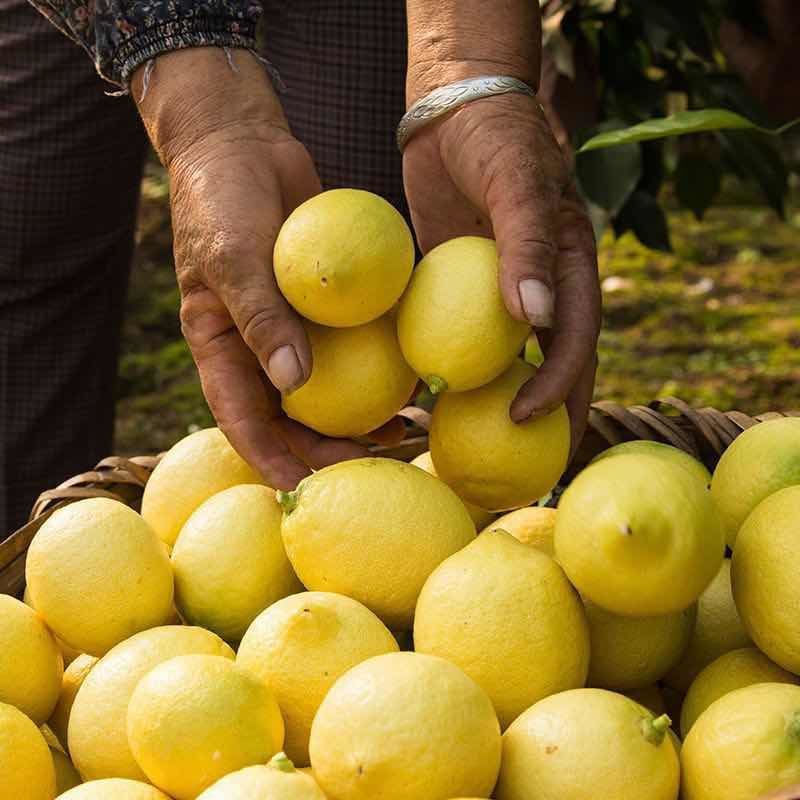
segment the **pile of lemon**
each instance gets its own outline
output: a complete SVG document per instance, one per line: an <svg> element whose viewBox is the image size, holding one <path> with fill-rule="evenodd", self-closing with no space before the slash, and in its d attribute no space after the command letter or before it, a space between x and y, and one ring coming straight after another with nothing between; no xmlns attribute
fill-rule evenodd
<svg viewBox="0 0 800 800"><path fill-rule="evenodd" d="M275 492L234 452L219 429L197 431L174 445L147 484L140 514L109 498L86 499L57 510L38 530L27 556L25 602L0 594L0 799L5 800L366 800L678 800L752 800L800 780L800 419L773 419L747 431L726 451L713 476L688 454L654 442L631 442L608 450L573 480L556 509L531 504L553 488L569 456L569 426L564 409L517 427L507 418L511 398L536 369L516 357L531 331L505 312L497 285L497 254L492 241L471 237L441 244L414 269L412 240L400 216L379 198L364 192L339 190L321 194L290 215L276 245L275 270L281 289L305 319L315 357L311 381L283 399L288 414L330 435L359 436L387 421L406 403L419 377L437 391L430 450L411 464L377 457L346 462L314 472L292 492Z"/></svg>

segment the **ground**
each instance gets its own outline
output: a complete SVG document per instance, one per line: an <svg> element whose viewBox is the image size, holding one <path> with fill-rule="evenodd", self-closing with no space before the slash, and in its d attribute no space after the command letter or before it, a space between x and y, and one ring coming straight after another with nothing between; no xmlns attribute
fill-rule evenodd
<svg viewBox="0 0 800 800"><path fill-rule="evenodd" d="M726 203L710 211L700 223L688 212L673 210L669 212L674 254L650 252L628 234L616 241L607 233L600 246L600 267L604 298L604 324L600 344L596 398L642 404L660 396L676 395L691 403L755 413L771 410L800 409L800 197L791 205L785 222L759 204L757 196L734 186L725 193ZM178 296L172 265L167 186L161 169L151 162L144 180L136 258L124 330L118 405L116 452L130 454L161 451L191 430L212 423L201 394L191 358L181 338L177 316Z"/></svg>

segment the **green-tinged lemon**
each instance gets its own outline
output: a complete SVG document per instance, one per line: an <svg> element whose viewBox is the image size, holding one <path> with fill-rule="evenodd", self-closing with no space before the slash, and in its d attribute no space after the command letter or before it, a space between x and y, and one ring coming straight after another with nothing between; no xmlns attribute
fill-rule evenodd
<svg viewBox="0 0 800 800"><path fill-rule="evenodd" d="M56 797L56 781L53 761L50 750L42 734L28 716L13 706L0 702L0 798L7 800L51 800Z"/></svg>
<svg viewBox="0 0 800 800"><path fill-rule="evenodd" d="M464 500L490 510L505 510L531 504L551 491L566 467L570 446L570 425L564 406L543 417L520 424L511 422L509 410L516 393L535 373L535 368L517 359L508 370L489 384L468 392L446 393L439 398L434 408L430 433L430 451L437 473Z"/></svg>
<svg viewBox="0 0 800 800"><path fill-rule="evenodd" d="M394 321L387 316L353 328L326 328L310 323L305 323L313 358L312 372L308 381L298 389L283 395L283 407L288 416L325 435L335 437L354 437L366 434L387 422L409 402L417 382L416 376L404 360L397 341Z"/></svg>
<svg viewBox="0 0 800 800"><path fill-rule="evenodd" d="M409 800L445 800L458 795L488 797L495 783L500 763L501 745L500 728L490 700L480 687L453 664L442 659L416 653L395 653L373 657L350 670L335 683L325 698L313 722L310 743L311 761L315 777L329 800Z"/></svg>
<svg viewBox="0 0 800 800"><path fill-rule="evenodd" d="M402 215L386 200L368 191L348 188L327 190L309 199L294 210L281 227L274 248L273 265L276 279L283 295L303 317L327 326L346 327L367 323L383 315L398 301L411 276L415 255L412 235Z"/></svg>
<svg viewBox="0 0 800 800"><path fill-rule="evenodd" d="M554 556L554 540L556 509L536 506L530 506L506 513L485 527L483 532L502 530L507 532L523 543L533 547L552 557Z"/></svg>
<svg viewBox="0 0 800 800"><path fill-rule="evenodd" d="M509 368L522 349L531 331L531 326L512 317L506 309L500 290L497 248L493 240L475 236L464 236L447 241L432 249L418 264L400 304L397 320L399 340L404 356L420 378L426 381L433 391L463 391L477 388L491 381Z"/></svg>
<svg viewBox="0 0 800 800"><path fill-rule="evenodd" d="M502 727L506 727L521 713L537 701L551 694L584 685L589 661L589 638L586 618L579 598L558 564L551 558L502 531L484 533L462 550L444 561L428 578L419 597L414 625L415 651L442 657L454 663L483 688L493 703Z"/></svg>
<svg viewBox="0 0 800 800"><path fill-rule="evenodd" d="M337 592L357 600L376 613L391 630L410 629L418 595L427 577L444 560L474 539L475 527L461 500L446 484L422 470L399 461L385 458L365 458L343 462L326 468L302 480L295 492L280 494L284 510L282 533L287 554L301 581L309 590Z"/></svg>

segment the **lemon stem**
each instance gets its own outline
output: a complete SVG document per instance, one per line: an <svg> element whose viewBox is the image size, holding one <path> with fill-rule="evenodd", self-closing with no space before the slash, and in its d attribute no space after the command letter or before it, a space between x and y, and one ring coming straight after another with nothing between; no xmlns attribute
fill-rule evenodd
<svg viewBox="0 0 800 800"><path fill-rule="evenodd" d="M447 390L447 382L442 378L435 375L431 375L426 378L425 381L429 388L430 391L434 396Z"/></svg>
<svg viewBox="0 0 800 800"><path fill-rule="evenodd" d="M671 724L671 719L666 713L656 718L648 717L642 720L641 727L645 740L652 744L657 746L661 744Z"/></svg>
<svg viewBox="0 0 800 800"><path fill-rule="evenodd" d="M283 772L291 773L296 771L293 763L284 752L279 752L269 761L268 766L269 766Z"/></svg>
<svg viewBox="0 0 800 800"><path fill-rule="evenodd" d="M298 498L296 492L289 492L282 490L276 490L276 499L281 506L285 514L290 514L296 507Z"/></svg>

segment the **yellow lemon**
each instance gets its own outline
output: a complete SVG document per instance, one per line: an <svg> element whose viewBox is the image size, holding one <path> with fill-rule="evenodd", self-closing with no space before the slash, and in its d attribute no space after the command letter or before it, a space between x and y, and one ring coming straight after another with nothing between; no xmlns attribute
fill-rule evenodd
<svg viewBox="0 0 800 800"><path fill-rule="evenodd" d="M697 719L683 743L681 754L683 800L755 800L770 791L800 781L800 686L778 683L760 683L729 692L711 704Z"/></svg>
<svg viewBox="0 0 800 800"><path fill-rule="evenodd" d="M367 323L381 316L398 301L410 278L415 255L412 235L402 215L387 201L375 194L357 189L341 188L322 192L303 203L290 214L279 231L274 248L273 265L276 279L283 295L300 314L315 322L332 327L348 327Z"/></svg>
<svg viewBox="0 0 800 800"><path fill-rule="evenodd" d="M474 539L475 528L462 502L447 485L422 470L402 462L384 458L365 458L334 464L304 479L295 492L279 494L284 510L282 533L287 554L303 584L310 590L336 592L356 599L376 614L394 631L411 628L417 597L428 575L445 559Z"/></svg>
<svg viewBox="0 0 800 800"><path fill-rule="evenodd" d="M339 594L323 592L303 592L278 601L257 617L243 638L237 654L237 664L263 681L272 692L281 708L286 728L284 749L294 763L302 766L309 764L308 743L312 721L321 702L334 682L350 668L371 657L398 650L397 642L378 617L357 601Z"/></svg>
<svg viewBox="0 0 800 800"><path fill-rule="evenodd" d="M428 578L419 597L414 625L415 651L445 658L460 667L485 690L493 703L502 727L508 726L517 716L534 703L551 694L584 685L589 661L589 638L586 620L580 600L561 569L552 558L519 542L509 534L500 531L481 534L475 541L443 562Z"/></svg>
<svg viewBox="0 0 800 800"><path fill-rule="evenodd" d="M280 531L281 509L272 490L262 485L239 485L222 491L205 501L188 519L177 538L171 558L175 576L176 604L185 622L209 629L228 641L238 641L258 614L274 602L303 588L286 557Z"/></svg>
<svg viewBox="0 0 800 800"><path fill-rule="evenodd" d="M800 484L800 418L781 418L760 423L744 431L724 452L713 474L711 485L711 494L719 509L726 531L728 545L734 547L739 529L752 510L763 500L775 492L788 486Z"/></svg>
<svg viewBox="0 0 800 800"><path fill-rule="evenodd" d="M136 761L152 783L178 800L191 800L223 776L244 767L265 762L283 746L284 726L275 698L263 683L239 668L227 657L204 655L186 655L170 659L151 670L137 685L130 699L127 714L128 741Z"/></svg>
<svg viewBox="0 0 800 800"><path fill-rule="evenodd" d="M592 463L605 458L628 453L637 453L659 457L666 459L672 463L682 466L693 474L702 485L708 487L711 480L711 474L702 462L679 448L664 443L647 440L631 440L616 445L600 453L593 459Z"/></svg>
<svg viewBox="0 0 800 800"><path fill-rule="evenodd" d="M510 420L509 410L516 393L535 373L535 368L517 359L508 370L489 384L469 392L446 393L439 398L434 408L430 433L430 447L434 465L441 479L465 500L491 510L502 510L528 505L551 491L566 467L570 446L570 430L568 416L563 405L544 417L517 425Z"/></svg>
<svg viewBox="0 0 800 800"><path fill-rule="evenodd" d="M576 689L547 697L523 713L504 734L502 766L495 796L499 800L586 800L591 797L609 800L676 800L680 781L679 761L672 739L668 736L669 718L665 715L656 718L646 709L623 695L599 689Z"/></svg>
<svg viewBox="0 0 800 800"><path fill-rule="evenodd" d="M482 527L486 525L494 518L493 514L472 504L465 502L466 508L476 527ZM424 470L430 474L438 478L429 450L413 459L410 463Z"/></svg>
<svg viewBox="0 0 800 800"><path fill-rule="evenodd" d="M775 664L756 648L750 647L728 652L703 669L693 682L683 702L680 721L681 733L685 737L701 713L716 700L732 691L758 683L785 683L796 684L800 683L800 678L784 670Z"/></svg>
<svg viewBox="0 0 800 800"><path fill-rule="evenodd" d="M400 304L397 320L399 340L405 358L419 376L436 392L449 390L458 392L477 388L491 381L509 368L522 349L531 331L530 324L515 320L506 309L500 290L497 248L493 240L475 236L464 236L447 241L432 249L418 264Z"/></svg>
<svg viewBox="0 0 800 800"><path fill-rule="evenodd" d="M354 667L336 682L325 698L313 722L310 744L311 763L318 782L330 800L406 800L414 798L429 800L447 800L455 795L488 796L494 786L500 763L501 740L498 721L490 701L481 688L454 665L442 659L417 653L395 653L374 657Z"/></svg>
<svg viewBox="0 0 800 800"><path fill-rule="evenodd" d="M77 786L58 798L58 800L171 800L166 795L151 785L141 782L128 779L112 779L94 780Z"/></svg>
<svg viewBox="0 0 800 800"><path fill-rule="evenodd" d="M273 757L267 766L251 766L229 774L218 781L199 796L198 800L327 800L313 777L295 769L291 761L282 752Z"/></svg>
<svg viewBox="0 0 800 800"><path fill-rule="evenodd" d="M146 484L142 500L141 514L161 539L171 547L189 516L209 497L234 485L262 483L261 476L238 455L219 428L210 428L194 432L177 442L159 462Z"/></svg>
<svg viewBox="0 0 800 800"><path fill-rule="evenodd" d="M751 641L742 624L735 606L731 585L731 560L725 558L716 576L700 596L697 605L697 619L687 647L679 661L664 677L664 683L682 693L687 691L692 682L702 669L725 653L749 645Z"/></svg>
<svg viewBox="0 0 800 800"><path fill-rule="evenodd" d="M91 498L74 503L56 511L37 532L28 551L26 573L33 603L49 627L65 642L84 653L101 656L117 644L135 633L162 624L171 614L173 603L173 575L166 549L150 526L135 512L120 502L104 498Z"/></svg>
<svg viewBox="0 0 800 800"><path fill-rule="evenodd" d="M533 506L529 506L509 512L498 518L487 526L483 532L502 530L510 534L524 544L531 546L552 557L554 556L554 539L556 510L552 508Z"/></svg>
<svg viewBox="0 0 800 800"><path fill-rule="evenodd" d="M60 693L57 703L48 721L48 725L62 747L67 748L68 744L68 725L71 712L77 694L89 673L98 661L96 657L84 654L77 657L64 672Z"/></svg>
<svg viewBox="0 0 800 800"><path fill-rule="evenodd" d="M53 762L55 772L56 788L56 797L59 797L66 792L82 783L80 776L70 760L64 753L51 747L50 751Z"/></svg>
<svg viewBox="0 0 800 800"><path fill-rule="evenodd" d="M561 499L556 520L555 543L556 557L583 597L614 613L633 616L660 616L685 609L695 601L717 573L724 554L724 537L722 527L708 492L687 470L650 455L631 453L601 460L585 469L568 487Z"/></svg>
<svg viewBox="0 0 800 800"><path fill-rule="evenodd" d="M0 594L0 702L16 706L38 724L43 723L50 715L58 699L63 673L63 659L54 638L42 619L33 609L9 595Z"/></svg>
<svg viewBox="0 0 800 800"><path fill-rule="evenodd" d="M678 661L687 646L696 620L696 606L692 605L687 609L660 616L648 617L626 617L606 611L590 601L586 601L585 608L589 626L591 649L588 680L590 686L621 691L646 687L660 679Z"/></svg>
<svg viewBox="0 0 800 800"><path fill-rule="evenodd" d="M176 656L199 653L234 658L234 652L218 636L200 628L185 626L164 626L137 634L113 649L94 666L78 691L71 710L68 728L69 751L74 764L85 781L117 777L145 781L146 777L134 759L129 747L126 728L126 716L130 698L138 682L156 666Z"/></svg>
<svg viewBox="0 0 800 800"><path fill-rule="evenodd" d="M81 653L54 636L57 645L62 655L63 664L66 669ZM30 587L26 585L23 596L23 602L31 608L35 610L30 593Z"/></svg>
<svg viewBox="0 0 800 800"><path fill-rule="evenodd" d="M383 425L408 403L417 382L416 376L404 360L398 344L393 320L387 316L357 327L344 329L326 328L309 323L305 324L312 351L313 365L310 379L297 390L283 395L283 408L288 416L325 435L335 437L354 437L363 435Z"/></svg>
<svg viewBox="0 0 800 800"><path fill-rule="evenodd" d="M759 649L781 666L795 673L800 673L800 617L797 612L798 576L800 569L800 485L778 491L759 504L740 527L732 562L732 582L734 599L744 626Z"/></svg>
<svg viewBox="0 0 800 800"><path fill-rule="evenodd" d="M664 697L658 685L652 685L636 689L632 689L626 690L623 694L646 708L656 716L660 716L666 712L666 706Z"/></svg>
<svg viewBox="0 0 800 800"><path fill-rule="evenodd" d="M13 706L0 702L0 798L11 800L51 800L56 797L56 783L54 765L50 750L43 736L31 719Z"/></svg>

